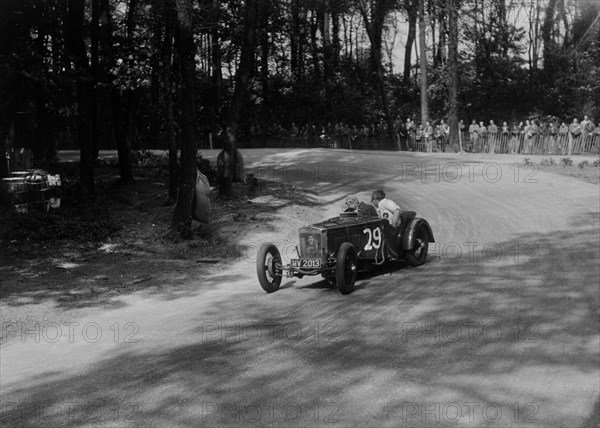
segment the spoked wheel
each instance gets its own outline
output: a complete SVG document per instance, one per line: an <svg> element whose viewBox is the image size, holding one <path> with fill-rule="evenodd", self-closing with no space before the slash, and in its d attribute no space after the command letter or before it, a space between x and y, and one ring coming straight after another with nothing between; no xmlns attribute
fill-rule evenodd
<svg viewBox="0 0 600 428"><path fill-rule="evenodd" d="M406 255L406 259L410 265L410 266L415 267L419 266L425 263L426 257L428 252L429 238L427 230L425 224L418 227L416 233L413 248L409 249Z"/></svg>
<svg viewBox="0 0 600 428"><path fill-rule="evenodd" d="M357 256L354 247L351 243L345 242L340 247L337 254L336 271L336 281L339 289L342 294L348 294L353 291L357 273Z"/></svg>
<svg viewBox="0 0 600 428"><path fill-rule="evenodd" d="M261 287L268 293L276 292L279 288L282 280L282 270L276 266L281 264L282 260L279 251L275 245L271 243L265 243L260 248L257 257L257 274Z"/></svg>

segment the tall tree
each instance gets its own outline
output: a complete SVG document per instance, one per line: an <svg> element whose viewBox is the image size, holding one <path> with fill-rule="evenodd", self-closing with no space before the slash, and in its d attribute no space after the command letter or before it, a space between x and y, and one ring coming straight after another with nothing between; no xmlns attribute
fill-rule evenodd
<svg viewBox="0 0 600 428"><path fill-rule="evenodd" d="M151 12L153 37L151 56L151 78L150 95L151 101L149 109L150 111L150 118L149 131L150 129L149 141L150 147L158 147L158 140L160 125L161 85L161 51L163 36L164 9L162 6L162 0L153 0Z"/></svg>
<svg viewBox="0 0 600 428"><path fill-rule="evenodd" d="M93 77L87 54L84 30L84 2L77 0L68 0L68 10L65 18L66 30L66 41L67 49L70 58L75 65L75 71L77 91L78 121L78 133L80 148L80 187L81 191L80 198L83 207L89 206L95 197L93 136L93 124Z"/></svg>
<svg viewBox="0 0 600 428"><path fill-rule="evenodd" d="M182 88L181 111L181 174L177 201L171 226L183 236L190 233L192 208L197 172L196 156L197 152L195 118L195 72L195 62L196 46L194 41L192 0L175 0L177 12L177 49L181 66L181 84Z"/></svg>
<svg viewBox="0 0 600 428"><path fill-rule="evenodd" d="M225 146L221 154L223 161L219 174L219 190L220 194L227 196L231 195L233 181L238 161L237 141L239 129L241 113L245 96L246 95L254 58L254 52L256 45L256 29L260 13L260 9L264 0L247 0L245 7L245 14L242 46L239 63L235 79L235 87L228 114L226 129L226 139Z"/></svg>
<svg viewBox="0 0 600 428"><path fill-rule="evenodd" d="M557 46L554 35L555 29L555 16L556 0L549 0L545 12L545 16L541 32L543 44L544 75L547 83L554 81L556 66L557 68Z"/></svg>
<svg viewBox="0 0 600 428"><path fill-rule="evenodd" d="M406 0L404 3L404 7L406 11L408 19L408 31L405 50L404 63L403 81L406 86L409 82L412 65L412 51L416 36L416 27L418 11L418 0Z"/></svg>
<svg viewBox="0 0 600 428"><path fill-rule="evenodd" d="M535 0L530 3L528 22L529 46L528 54L530 77L533 80L538 67L540 44L540 13L541 9L540 0Z"/></svg>
<svg viewBox="0 0 600 428"><path fill-rule="evenodd" d="M113 115L115 123L115 138L117 142L117 147L119 162L121 184L130 184L134 182L131 149L132 148L134 109L135 95L131 87L127 87L123 90L118 87L113 87L112 96ZM128 46L132 48L133 42L133 35L135 24L135 17L138 0L129 0L126 18L126 38ZM133 67L132 63L129 67Z"/></svg>
<svg viewBox="0 0 600 428"><path fill-rule="evenodd" d="M381 62L381 40L378 41L375 33L375 29L371 23L368 15L367 6L364 0L359 0L359 6L365 25L369 39L371 43L372 53L373 60L375 64L378 85L387 123L387 132L390 142L394 142L398 145L399 151L401 148L400 141L395 131L394 122L390 111L389 100L385 84L385 79L383 69Z"/></svg>
<svg viewBox="0 0 600 428"><path fill-rule="evenodd" d="M260 21L260 45L261 49L260 56L260 74L262 90L261 117L262 140L263 144L266 142L267 130L270 120L270 107L269 96L270 92L269 87L269 60L270 46L271 46L269 33L270 33L269 23L270 13L270 7L269 3L266 3L261 12Z"/></svg>
<svg viewBox="0 0 600 428"><path fill-rule="evenodd" d="M458 10L460 6L460 0L447 0L447 13L449 30L448 39L448 77L449 81L448 85L449 89L448 98L449 114L448 118L449 130L449 146L453 148L458 146L461 153L462 151L462 141L460 140L458 124Z"/></svg>
<svg viewBox="0 0 600 428"><path fill-rule="evenodd" d="M98 83L103 80L99 57L99 49L100 17L100 4L99 0L92 0L90 50L90 54L92 74L94 75L95 83L92 92L92 139L94 159L97 159L100 148L99 134L99 92L100 92Z"/></svg>
<svg viewBox="0 0 600 428"><path fill-rule="evenodd" d="M221 17L220 0L212 0L211 23L210 21L211 29L210 35L211 45L211 88L212 96L210 108L212 116L210 126L211 138L217 135L220 122L220 106L223 81L222 68L222 63L221 42L219 30Z"/></svg>
<svg viewBox="0 0 600 428"><path fill-rule="evenodd" d="M425 8L424 6L425 0L419 0L419 31L420 65L420 77L421 99L421 122L424 126L429 119L428 99L427 66L427 57L426 34L426 25Z"/></svg>
<svg viewBox="0 0 600 428"><path fill-rule="evenodd" d="M165 18L165 24L164 38L162 42L161 53L162 74L161 76L163 92L163 106L166 118L165 123L169 155L169 201L176 201L179 184L177 142L175 128L175 122L173 92L173 69L172 65L173 53L173 43L174 31L177 18L176 11L174 7L174 0L157 0L157 7L161 7L164 9L163 14Z"/></svg>

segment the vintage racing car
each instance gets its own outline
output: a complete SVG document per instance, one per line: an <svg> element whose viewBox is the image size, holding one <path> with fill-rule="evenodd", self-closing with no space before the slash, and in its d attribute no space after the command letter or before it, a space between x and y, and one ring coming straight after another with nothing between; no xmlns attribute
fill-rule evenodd
<svg viewBox="0 0 600 428"><path fill-rule="evenodd" d="M362 216L355 212L343 213L336 217L314 224L299 229L299 246L295 246L298 258L291 259L289 264L284 265L283 260L277 247L271 243L266 243L261 246L257 255L257 275L261 286L268 294L279 289L283 276L300 278L309 275L319 275L337 285L342 294L352 293L358 270L365 270L374 265L380 265L390 260L404 259L413 267L422 265L426 259L429 242L435 242L430 225L425 219L417 218L414 211L401 212L401 223L396 232L396 242L390 246L396 250L397 256L389 252L384 231L386 227L390 227L387 220L378 217Z"/></svg>

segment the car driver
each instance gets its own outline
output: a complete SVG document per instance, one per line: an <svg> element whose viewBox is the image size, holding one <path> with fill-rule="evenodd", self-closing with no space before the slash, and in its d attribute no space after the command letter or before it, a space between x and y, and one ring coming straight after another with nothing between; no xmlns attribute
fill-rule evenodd
<svg viewBox="0 0 600 428"><path fill-rule="evenodd" d="M344 205L342 203L341 212L356 212L362 216L377 217L378 214L374 207L370 205L360 201L358 197L354 195L347 196Z"/></svg>

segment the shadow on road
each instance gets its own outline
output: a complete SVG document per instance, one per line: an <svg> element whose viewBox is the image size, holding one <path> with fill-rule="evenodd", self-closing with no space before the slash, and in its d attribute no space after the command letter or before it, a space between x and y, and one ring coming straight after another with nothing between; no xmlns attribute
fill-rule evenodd
<svg viewBox="0 0 600 428"><path fill-rule="evenodd" d="M435 259L418 269L400 269L383 279L376 276L362 278L355 293L343 297L316 281L305 287L289 283L275 294L260 294L237 304L225 301L214 307L215 323L239 324L243 330L209 331L202 313L188 328L190 343L167 351L138 352L134 349L109 356L80 374L48 373L28 383L3 385L3 423L45 427L49 420L68 426L114 423L114 405L121 405L118 424L133 423L140 426L265 425L271 416L265 411L272 402L275 425L327 425L326 416L340 425L429 425L454 426L457 416L464 425L481 426L496 416L477 412L470 424L465 413L468 402L501 410L495 426L582 426L594 420L592 410L597 395L599 310L600 248L597 227L582 227L576 230L544 234L523 234L498 245L507 250L515 243L536 244L537 251L524 258L508 250L492 261L479 257L454 261ZM300 420L285 419L284 409L291 404L302 410ZM75 401L79 409L67 418L64 412L66 403ZM460 407L462 416L441 411L453 403ZM245 413L243 405L258 404L262 413ZM226 275L210 278L207 288L228 280ZM289 297L292 292L306 299L301 304ZM423 422L422 406L431 411ZM323 410L315 420L315 406Z"/></svg>

